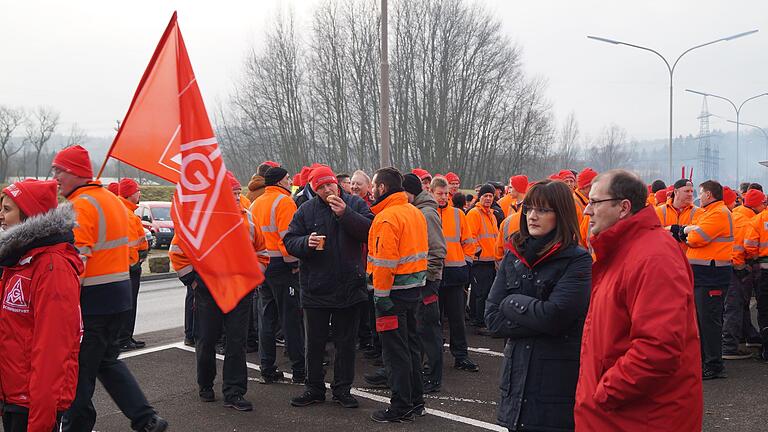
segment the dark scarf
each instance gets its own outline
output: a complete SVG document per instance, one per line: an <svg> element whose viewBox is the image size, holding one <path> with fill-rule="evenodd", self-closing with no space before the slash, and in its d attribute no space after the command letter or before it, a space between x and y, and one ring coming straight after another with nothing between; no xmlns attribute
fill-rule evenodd
<svg viewBox="0 0 768 432"><path fill-rule="evenodd" d="M398 188L392 188L394 189L388 191L384 194L382 195L370 205L373 207L380 203L393 194L404 191L405 190L402 187Z"/></svg>
<svg viewBox="0 0 768 432"><path fill-rule="evenodd" d="M544 248L553 240L556 234L556 230L554 228L551 232L544 236L539 238L535 238L531 236L528 237L517 251L519 255L523 257L530 267L534 266L537 261L547 252Z"/></svg>

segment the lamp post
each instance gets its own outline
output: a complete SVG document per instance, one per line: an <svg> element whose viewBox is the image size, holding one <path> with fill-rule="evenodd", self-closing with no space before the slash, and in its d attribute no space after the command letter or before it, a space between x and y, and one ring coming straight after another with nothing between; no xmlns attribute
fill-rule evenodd
<svg viewBox="0 0 768 432"><path fill-rule="evenodd" d="M726 37L715 40L692 47L686 50L681 54L677 58L671 66L668 60L660 53L650 48L638 45L601 37L593 36L587 36L587 38L602 42L618 45L622 45L639 49L651 52L655 54L663 60L669 72L669 145L669 178L671 182L674 178L673 173L672 152L673 130L673 76L676 65L684 55L696 49L720 42L733 40L745 36L758 32L758 29L749 31Z"/></svg>
<svg viewBox="0 0 768 432"><path fill-rule="evenodd" d="M751 124L742 122L741 125L748 126L756 129L760 131L764 136L766 140L766 161L768 161L768 132L762 128L758 126ZM727 120L728 122L737 124L737 126L739 125L739 121Z"/></svg>
<svg viewBox="0 0 768 432"><path fill-rule="evenodd" d="M759 94L746 99L737 107L735 103L729 99L721 96L709 93L688 89L684 91L704 96L708 96L714 98L726 101L733 107L736 113L736 184L740 184L740 173L739 169L740 165L739 151L740 145L739 139L740 125L740 111L747 102L763 96L767 96L768 92Z"/></svg>
<svg viewBox="0 0 768 432"><path fill-rule="evenodd" d="M380 24L381 38L381 53L380 76L380 167L383 168L392 165L390 153L389 107L389 74L388 51L388 4L387 0L381 0L381 20Z"/></svg>

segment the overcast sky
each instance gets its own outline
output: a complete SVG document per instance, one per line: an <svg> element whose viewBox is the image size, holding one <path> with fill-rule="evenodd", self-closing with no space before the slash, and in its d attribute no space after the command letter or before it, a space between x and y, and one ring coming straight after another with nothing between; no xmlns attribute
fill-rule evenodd
<svg viewBox="0 0 768 432"><path fill-rule="evenodd" d="M593 0L478 0L500 18L509 37L523 48L523 60L528 73L548 79L548 94L559 120L573 110L584 134L596 136L606 124L615 123L627 129L629 136L636 139L666 138L668 131L668 73L662 61L650 52L588 40L589 33L654 48L671 60L691 46L757 28L761 32L735 41L718 43L686 54L675 71L674 135L697 133L701 97L683 92L686 87L719 94L738 102L768 90L768 2L763 0L741 1L687 0L601 1ZM115 120L123 118L144 69L173 11L178 10L180 27L210 113L218 101L226 100L248 50L261 45L263 29L280 9L294 8L305 29L315 0L183 1L133 0L129 2L70 0L22 1L0 0L0 104L27 107L46 104L62 113L60 132L66 134L73 121L93 136L111 135ZM768 127L768 97L747 103L740 120ZM733 109L725 102L710 100L710 112L733 118ZM712 119L713 128L734 129L722 120Z"/></svg>

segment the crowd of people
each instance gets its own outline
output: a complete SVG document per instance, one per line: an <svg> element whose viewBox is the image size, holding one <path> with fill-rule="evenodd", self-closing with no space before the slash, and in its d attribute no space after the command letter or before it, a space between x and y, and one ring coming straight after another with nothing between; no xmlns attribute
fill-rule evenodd
<svg viewBox="0 0 768 432"><path fill-rule="evenodd" d="M709 179L697 185L698 205L694 205L694 182L682 178L669 187L659 179L648 185L630 171L563 170L536 182L514 174L505 185L494 181L474 186L474 194L465 194L457 174L433 175L419 167L405 174L392 167L337 175L328 165L314 164L293 176L277 162L264 161L244 188L231 172L226 177L266 279L230 311L223 313L176 237L169 248L170 262L187 291L184 343L195 347L200 401L215 402L216 353L224 354L221 391L224 407L249 412L246 352L259 352L261 378L266 385L287 378L305 388L287 403L298 408L326 401L325 368L333 358L332 401L347 409L360 406L353 393L356 350L380 369L363 377L367 385L391 389L390 405L370 415L375 422L407 422L426 414L424 394L441 391L444 367L443 328L445 324L454 368L471 374L480 370L468 353L467 331L505 339L497 422L510 430L700 430L703 416L702 380L726 378L725 360L749 359L758 346L757 356L768 361L768 235L766 199L759 184L744 184L736 191ZM133 337L139 281L147 246L140 220L134 213L142 191L133 179L123 179L109 189L93 178L89 153L78 145L60 151L52 162L53 181L25 180L10 185L0 194L0 262L4 302L0 311L0 373L5 431L92 431L97 416L91 400L97 377L137 431L164 431L169 425L150 405L128 368L118 358L119 352L144 346ZM291 373L277 368L277 346L283 344ZM748 304L754 294L758 307L758 329L752 322Z"/></svg>

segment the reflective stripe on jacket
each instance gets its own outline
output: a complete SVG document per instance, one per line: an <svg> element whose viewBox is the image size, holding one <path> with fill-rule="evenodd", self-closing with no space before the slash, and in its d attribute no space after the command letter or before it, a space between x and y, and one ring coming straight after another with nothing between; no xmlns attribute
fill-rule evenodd
<svg viewBox="0 0 768 432"><path fill-rule="evenodd" d="M139 252L148 250L148 245L141 220L134 212L137 208L137 205L122 197L118 197L126 208L129 222L129 234L128 238L129 256L129 262L132 267L139 262Z"/></svg>
<svg viewBox="0 0 768 432"><path fill-rule="evenodd" d="M72 204L77 215L77 224L74 230L75 244L85 264L85 270L81 277L82 286L98 285L129 280L128 270L129 264L129 219L125 208L116 196L102 187L101 182L93 181L84 186L76 189L67 198Z"/></svg>
<svg viewBox="0 0 768 432"><path fill-rule="evenodd" d="M468 212L467 217L467 221L473 236L477 240L480 247L480 255L477 261L488 262L494 262L496 258L495 246L497 237L499 232L495 217L491 209L486 209L478 202L475 207Z"/></svg>
<svg viewBox="0 0 768 432"><path fill-rule="evenodd" d="M732 209L732 215L734 226L734 242L732 252L732 257L733 265L739 268L744 268L746 261L746 251L744 242L749 232L750 225L753 218L757 216L756 212L751 208L744 206L740 206Z"/></svg>
<svg viewBox="0 0 768 432"><path fill-rule="evenodd" d="M520 229L521 216L521 212L516 212L505 218L501 225L496 239L495 248L495 260L500 263L505 255L504 246L510 239L512 235Z"/></svg>
<svg viewBox="0 0 768 432"><path fill-rule="evenodd" d="M466 220L466 215L459 209L449 205L437 209L441 218L443 233L446 241L447 251L445 261L445 268L462 267L471 264L474 255L477 249L477 242L472 235L470 228Z"/></svg>
<svg viewBox="0 0 768 432"><path fill-rule="evenodd" d="M409 204L405 192L395 192L372 206L371 210L375 215L369 233L367 270L369 281L369 287L373 288L375 297L388 297L391 290L398 290L424 286L426 282L428 247L426 218L417 208Z"/></svg>
<svg viewBox="0 0 768 432"><path fill-rule="evenodd" d="M254 200L250 208L250 212L256 225L261 231L264 236L266 255L271 257L270 268L286 263L298 263L298 259L292 256L286 251L283 240L297 207L287 190L279 186L267 186L263 195Z"/></svg>
<svg viewBox="0 0 768 432"><path fill-rule="evenodd" d="M688 233L686 243L688 247L686 254L691 265L701 265L710 266L714 260L715 267L724 267L733 265L731 259L734 240L734 226L731 213L722 201L716 201L704 207L704 212L699 212L694 221L695 228Z"/></svg>
<svg viewBox="0 0 768 432"><path fill-rule="evenodd" d="M768 268L768 209L758 214L750 220L746 228L746 232L743 244L745 249L746 259L756 259L760 264L760 268Z"/></svg>

